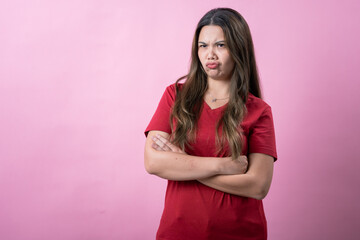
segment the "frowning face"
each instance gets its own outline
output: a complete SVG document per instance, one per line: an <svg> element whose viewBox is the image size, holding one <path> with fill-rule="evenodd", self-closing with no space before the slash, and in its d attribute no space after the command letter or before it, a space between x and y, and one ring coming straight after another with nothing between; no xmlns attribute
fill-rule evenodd
<svg viewBox="0 0 360 240"><path fill-rule="evenodd" d="M203 68L208 76L208 79L217 80L221 80L230 81L233 71L235 64L227 46L225 37L222 28L216 25L209 25L203 27L200 32L199 36L198 45L198 56Z"/></svg>

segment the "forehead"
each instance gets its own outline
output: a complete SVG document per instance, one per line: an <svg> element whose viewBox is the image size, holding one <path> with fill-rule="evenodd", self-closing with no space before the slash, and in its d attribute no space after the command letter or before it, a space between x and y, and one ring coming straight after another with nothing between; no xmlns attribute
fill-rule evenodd
<svg viewBox="0 0 360 240"><path fill-rule="evenodd" d="M207 25L202 28L199 35L199 41L203 42L224 41L225 39L224 33L221 27L216 25Z"/></svg>

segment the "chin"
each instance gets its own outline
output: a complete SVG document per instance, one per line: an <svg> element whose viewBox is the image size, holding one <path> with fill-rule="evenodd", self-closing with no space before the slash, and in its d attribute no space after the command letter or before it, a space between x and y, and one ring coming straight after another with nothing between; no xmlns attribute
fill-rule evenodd
<svg viewBox="0 0 360 240"><path fill-rule="evenodd" d="M227 80L223 77L225 76L213 75L208 75L208 78L210 78L214 80L218 80L220 81Z"/></svg>
<svg viewBox="0 0 360 240"><path fill-rule="evenodd" d="M207 74L208 77L214 79L218 79L222 77L217 74L213 74L209 73L211 74Z"/></svg>

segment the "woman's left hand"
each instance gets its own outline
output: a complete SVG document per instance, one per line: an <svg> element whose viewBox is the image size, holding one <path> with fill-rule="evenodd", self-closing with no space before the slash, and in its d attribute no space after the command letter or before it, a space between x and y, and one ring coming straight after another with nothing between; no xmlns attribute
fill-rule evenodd
<svg viewBox="0 0 360 240"><path fill-rule="evenodd" d="M158 134L152 138L153 142L152 146L155 150L160 151L168 151L180 153L187 154L183 151L177 146L171 143L169 140Z"/></svg>

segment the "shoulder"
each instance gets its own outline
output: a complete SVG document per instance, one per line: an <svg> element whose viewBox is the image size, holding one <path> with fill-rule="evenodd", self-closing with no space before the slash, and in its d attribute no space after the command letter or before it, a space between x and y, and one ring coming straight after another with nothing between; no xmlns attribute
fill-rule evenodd
<svg viewBox="0 0 360 240"><path fill-rule="evenodd" d="M167 86L165 90L165 91L164 95L165 94L172 99L175 100L176 94L176 83L174 83L172 84ZM180 91L183 85L183 83L177 83L178 88Z"/></svg>
<svg viewBox="0 0 360 240"><path fill-rule="evenodd" d="M270 105L268 105L265 101L260 98L257 97L250 93L249 94L248 99L246 105L247 112L244 119L242 124L246 129L246 127L250 129L256 125L257 124L261 124L264 120L268 120L267 119L272 121L273 116L272 115L272 111Z"/></svg>
<svg viewBox="0 0 360 240"><path fill-rule="evenodd" d="M247 113L242 124L245 134L248 134L249 153L261 153L273 156L276 161L277 157L275 139L275 135L273 119L271 107L262 99L258 98L251 94L249 94L248 100L246 104L247 109Z"/></svg>
<svg viewBox="0 0 360 240"><path fill-rule="evenodd" d="M250 93L249 92L248 98L246 103L246 107L249 113L250 112L255 112L262 113L265 111L271 111L271 107L265 101L260 98L257 97Z"/></svg>

